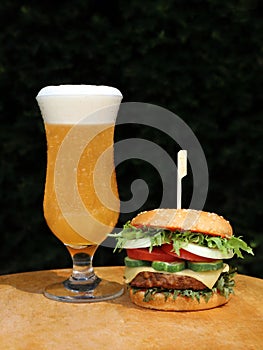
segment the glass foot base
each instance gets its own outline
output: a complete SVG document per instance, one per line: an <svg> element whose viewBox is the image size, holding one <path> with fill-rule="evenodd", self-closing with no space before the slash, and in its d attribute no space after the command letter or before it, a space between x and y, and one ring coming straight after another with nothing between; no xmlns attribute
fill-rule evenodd
<svg viewBox="0 0 263 350"><path fill-rule="evenodd" d="M124 291L124 288L122 284L101 279L97 285L93 288L89 285L86 286L81 284L81 288L71 289L64 287L67 281L50 285L45 288L44 293L45 296L50 299L63 302L77 303L81 303L96 302L114 299L122 295Z"/></svg>

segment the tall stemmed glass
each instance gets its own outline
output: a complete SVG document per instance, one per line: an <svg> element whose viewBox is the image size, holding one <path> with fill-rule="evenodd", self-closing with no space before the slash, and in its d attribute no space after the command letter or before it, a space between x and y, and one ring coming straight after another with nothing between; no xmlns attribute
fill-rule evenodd
<svg viewBox="0 0 263 350"><path fill-rule="evenodd" d="M115 226L119 215L119 202L114 165L113 140L115 122L122 96L119 90L114 87L86 85L61 85L44 87L36 97L44 122L47 141L47 167L44 200L44 215L47 223L52 232L65 244L73 260L73 268L71 276L65 281L46 287L44 294L51 299L68 302L90 302L111 299L121 295L123 291L123 286L117 283L101 279L94 272L92 265L93 255L98 247Z"/></svg>

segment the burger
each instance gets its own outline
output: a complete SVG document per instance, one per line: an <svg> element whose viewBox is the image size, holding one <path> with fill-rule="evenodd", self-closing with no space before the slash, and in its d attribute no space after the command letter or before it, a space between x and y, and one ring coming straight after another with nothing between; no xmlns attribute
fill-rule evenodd
<svg viewBox="0 0 263 350"><path fill-rule="evenodd" d="M125 225L122 231L114 236L117 238L115 249L126 249L127 255L124 260L125 264L125 271L124 276L130 298L132 302L141 307L159 310L186 311L204 310L220 306L227 303L234 291L234 279L235 271L225 262L235 256L243 258L241 250L253 255L252 249L239 237L235 237L230 223L221 216L214 213L188 209L156 209L140 213Z"/></svg>

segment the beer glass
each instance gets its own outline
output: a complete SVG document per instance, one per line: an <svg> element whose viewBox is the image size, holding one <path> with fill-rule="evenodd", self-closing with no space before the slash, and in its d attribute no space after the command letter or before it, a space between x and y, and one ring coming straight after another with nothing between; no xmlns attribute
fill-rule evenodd
<svg viewBox="0 0 263 350"><path fill-rule="evenodd" d="M47 166L44 199L44 215L49 228L66 246L73 260L73 267L72 274L66 281L47 286L44 292L45 297L55 300L69 302L91 302L115 298L123 293L123 286L117 283L101 279L94 272L92 264L93 255L98 247L113 229L117 222L119 215L119 202L114 163L113 143L115 122L122 96L119 90L114 87L86 85L61 85L57 86L48 86L41 89L36 98L43 118L46 133L47 145Z"/></svg>

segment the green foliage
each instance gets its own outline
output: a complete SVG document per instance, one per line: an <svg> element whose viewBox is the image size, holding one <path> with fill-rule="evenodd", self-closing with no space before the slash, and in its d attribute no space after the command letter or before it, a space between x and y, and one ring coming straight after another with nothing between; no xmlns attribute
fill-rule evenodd
<svg viewBox="0 0 263 350"><path fill-rule="evenodd" d="M263 237L261 227L262 208L261 201L262 153L262 65L263 41L262 2L254 0L232 0L225 2L217 0L193 0L119 1L115 0L37 1L1 0L0 5L0 70L1 166L0 170L1 200L0 227L3 240L0 252L1 273L47 268L70 266L66 250L50 233L43 219L42 208L46 161L45 140L41 117L35 99L37 92L46 85L69 83L105 84L115 86L124 93L124 102L131 101L147 102L165 107L180 116L193 130L201 143L207 158L210 179L206 210L218 212L228 218L233 225L236 236L241 235L254 249L255 257L243 259L239 271L262 278ZM153 192L144 208L157 206L161 193L160 181L151 168L141 164L139 160L133 160L118 167L118 178L121 197L126 200L131 195L129 186L133 179L142 177L146 178ZM133 127L117 129L116 139L131 137L153 138L173 156L177 148L161 134L153 134L151 130ZM95 265L121 263L121 256L113 255L109 249L100 247L95 258ZM184 191L186 202L192 192L188 177ZM131 215L120 216L120 225L127 221Z"/></svg>

